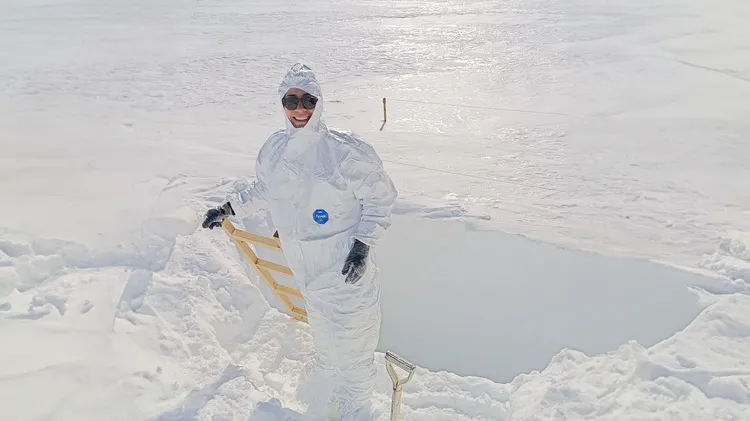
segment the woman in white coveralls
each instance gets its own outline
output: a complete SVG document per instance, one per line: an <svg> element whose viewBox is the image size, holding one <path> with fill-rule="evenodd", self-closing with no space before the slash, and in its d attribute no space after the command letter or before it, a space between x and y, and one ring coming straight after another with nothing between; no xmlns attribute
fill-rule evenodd
<svg viewBox="0 0 750 421"><path fill-rule="evenodd" d="M328 128L322 119L323 99L321 89L312 70L305 65L296 64L285 74L278 91L284 107L286 128L272 134L261 148L256 161L256 181L251 185L240 185L225 204L206 213L203 228L219 227L223 218L234 215L241 217L248 215L251 209L259 205L268 210L273 226L277 231L288 263L305 298L317 358L307 369L299 394L310 406L308 413L316 417L323 416L330 402L342 421L373 421L370 403L375 377L374 353L379 337L381 319L379 278L373 250L384 232L391 224L391 211L397 192L374 149L368 144L350 134Z"/></svg>

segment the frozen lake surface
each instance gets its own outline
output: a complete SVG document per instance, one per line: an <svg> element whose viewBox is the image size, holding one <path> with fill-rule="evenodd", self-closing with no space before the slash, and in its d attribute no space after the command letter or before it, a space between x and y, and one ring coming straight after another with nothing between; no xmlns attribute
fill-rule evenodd
<svg viewBox="0 0 750 421"><path fill-rule="evenodd" d="M712 279L646 261L608 257L593 253L562 249L516 236L490 231L477 231L461 222L431 221L402 216L395 219L394 227L378 256L382 263L384 320L380 348L397 350L433 371L446 370L457 374L487 377L498 382L510 382L516 375L535 370L543 370L560 349L569 348L593 355L609 352L630 340L649 347L669 337L689 324L701 310L696 297L686 286L710 283Z"/></svg>

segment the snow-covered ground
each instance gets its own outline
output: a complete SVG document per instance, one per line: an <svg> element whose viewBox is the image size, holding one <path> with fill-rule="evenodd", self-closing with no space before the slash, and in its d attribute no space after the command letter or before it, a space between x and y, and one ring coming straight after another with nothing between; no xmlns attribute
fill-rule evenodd
<svg viewBox="0 0 750 421"><path fill-rule="evenodd" d="M689 420L750 420L750 188L750 119L750 31L750 3L734 0L717 5L693 0L597 2L375 1L186 1L0 0L0 332L0 416L14 420L210 420L275 421L304 408L293 399L293 386L311 347L306 327L281 314L221 232L195 230L200 214L222 197L230 180L252 174L254 156L267 135L282 124L275 89L286 68L301 59L318 71L328 104L325 116L330 125L354 129L378 149L401 194L394 225L380 254L384 275L384 329L380 348L401 352L421 367L404 394L403 415L407 420ZM391 382L381 369L376 403L386 411ZM388 122L382 123L382 97L388 98Z"/></svg>

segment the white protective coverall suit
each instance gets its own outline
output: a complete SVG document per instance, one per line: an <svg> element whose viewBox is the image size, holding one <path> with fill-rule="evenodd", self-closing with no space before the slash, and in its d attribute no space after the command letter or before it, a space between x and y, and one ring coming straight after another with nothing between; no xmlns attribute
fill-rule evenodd
<svg viewBox="0 0 750 421"><path fill-rule="evenodd" d="M298 88L317 97L318 102L308 123L303 128L294 128L285 115L286 128L271 135L258 153L256 165L256 181L246 188L238 188L229 200L238 217L242 217L262 203L278 233L286 259L305 298L309 323L317 356L312 372L317 380L330 379L336 383L329 383L332 400L343 420L359 420L362 408L368 408L375 379L374 351L378 342L381 322L380 289L374 249L385 230L391 225L391 209L398 194L374 149L368 144L350 134L328 128L321 117L324 104L322 92L314 74L307 66L297 64L290 69L277 90L281 98L291 88ZM341 271L355 238L370 246L366 270L359 282L347 284ZM329 397L327 392L322 402L310 402L311 407L327 405Z"/></svg>

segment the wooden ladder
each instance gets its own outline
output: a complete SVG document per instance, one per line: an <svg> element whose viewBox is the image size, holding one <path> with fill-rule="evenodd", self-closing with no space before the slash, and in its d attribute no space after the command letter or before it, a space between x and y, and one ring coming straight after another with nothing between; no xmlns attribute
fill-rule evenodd
<svg viewBox="0 0 750 421"><path fill-rule="evenodd" d="M307 324L307 313L305 309L297 306L292 302L292 298L298 299L304 302L304 298L299 290L280 284L271 276L271 271L294 278L292 270L285 266L266 260L259 258L253 250L249 247L248 243L272 249L283 253L279 239L275 237L266 237L251 233L238 229L226 218L222 221L222 227L231 240L259 274L269 287L289 311L291 316L297 320Z"/></svg>

